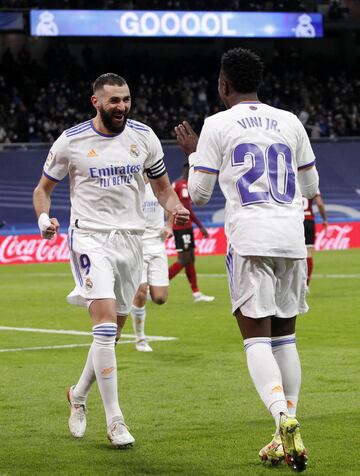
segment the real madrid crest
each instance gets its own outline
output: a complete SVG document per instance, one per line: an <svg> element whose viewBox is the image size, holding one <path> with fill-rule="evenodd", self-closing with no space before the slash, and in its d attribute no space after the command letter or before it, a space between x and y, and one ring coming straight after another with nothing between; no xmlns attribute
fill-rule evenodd
<svg viewBox="0 0 360 476"><path fill-rule="evenodd" d="M90 278L86 278L85 281L85 285L86 289L92 289L93 285L93 283L91 279Z"/></svg>
<svg viewBox="0 0 360 476"><path fill-rule="evenodd" d="M53 152L50 150L47 157L46 162L46 164L44 165L49 166L52 161L54 157Z"/></svg>
<svg viewBox="0 0 360 476"><path fill-rule="evenodd" d="M140 154L139 148L137 144L131 144L130 149L130 155L135 158L138 158Z"/></svg>

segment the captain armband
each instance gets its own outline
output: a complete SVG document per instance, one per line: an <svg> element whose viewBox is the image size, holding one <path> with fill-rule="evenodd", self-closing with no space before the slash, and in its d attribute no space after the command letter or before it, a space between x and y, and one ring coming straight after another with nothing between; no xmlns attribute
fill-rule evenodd
<svg viewBox="0 0 360 476"><path fill-rule="evenodd" d="M166 174L166 168L163 159L160 159L160 160L150 167L151 168L146 169L146 171L148 178L152 179L156 179Z"/></svg>

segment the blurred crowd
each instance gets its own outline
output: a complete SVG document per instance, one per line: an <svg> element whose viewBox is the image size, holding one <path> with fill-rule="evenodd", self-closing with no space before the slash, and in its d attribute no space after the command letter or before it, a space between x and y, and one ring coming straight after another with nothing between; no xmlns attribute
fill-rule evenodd
<svg viewBox="0 0 360 476"><path fill-rule="evenodd" d="M320 4L323 6L322 10L329 11L329 16L333 19L339 19L349 12L343 0L235 0L153 0L150 2L147 0L1 0L0 8L19 8L26 9L31 8L50 9L99 9L136 10L186 10L209 11L226 10L237 11L300 12L318 12Z"/></svg>
<svg viewBox="0 0 360 476"><path fill-rule="evenodd" d="M16 57L7 49L0 62L0 143L29 142L51 142L64 130L95 115L90 102L91 83L100 73L117 70L95 58L90 48L84 48L82 61L73 57L67 46L47 50L41 64L33 59L26 48L22 48ZM275 51L272 62L268 64L260 96L262 102L291 111L299 117L311 138L325 137L360 136L360 76L352 76L334 67L331 75L320 66L308 65L308 70L304 69L299 56L293 50L286 58ZM217 96L217 69L207 69L199 65L200 74L195 74L194 70L169 70L168 65L134 60L138 70L131 68L131 72L122 72L128 81L133 99L131 117L151 126L161 139L174 139L173 127L183 120L189 120L199 133L205 117L215 113L223 108ZM317 75L309 71L320 71ZM214 68L218 66L214 61Z"/></svg>
<svg viewBox="0 0 360 476"><path fill-rule="evenodd" d="M49 1L45 0L2 0L1 6L9 8L44 8L63 9L67 8L76 9L134 9L145 10L149 9L160 10L172 9L173 10L233 10L256 11L306 11L315 11L318 2L315 0L281 0L277 1L235 0L152 0L151 3L147 0L53 0Z"/></svg>

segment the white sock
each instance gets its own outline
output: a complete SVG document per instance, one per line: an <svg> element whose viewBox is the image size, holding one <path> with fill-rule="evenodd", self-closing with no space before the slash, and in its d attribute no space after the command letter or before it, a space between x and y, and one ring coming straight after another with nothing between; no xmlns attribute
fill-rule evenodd
<svg viewBox="0 0 360 476"><path fill-rule="evenodd" d="M93 354L93 365L99 389L102 399L106 416L107 425L111 424L115 419L119 419L123 420L123 415L119 405L117 379L117 369L115 349L115 338L117 330L117 323L103 323L93 327L93 334L94 338L92 356Z"/></svg>
<svg viewBox="0 0 360 476"><path fill-rule="evenodd" d="M263 402L274 418L276 423L276 427L278 427L281 412L287 413L287 406L285 396L283 391L281 373L277 363L272 353L271 346L271 338L265 337L257 337L244 340L244 346L246 353L249 372L258 393Z"/></svg>
<svg viewBox="0 0 360 476"><path fill-rule="evenodd" d="M86 399L92 385L96 379L93 363L93 343L89 350L86 362L82 373L78 382L74 388L72 394L74 399L76 403L82 404L86 404Z"/></svg>
<svg viewBox="0 0 360 476"><path fill-rule="evenodd" d="M131 314L133 325L134 332L137 341L144 340L145 338L145 331L144 333L146 314L146 310L145 306L141 307L137 307L133 305L132 307Z"/></svg>
<svg viewBox="0 0 360 476"><path fill-rule="evenodd" d="M297 351L295 334L277 337L273 337L271 341L273 354L277 362L281 372L285 396L287 401L288 411L288 415L296 415L297 406L301 384L301 368L299 356Z"/></svg>

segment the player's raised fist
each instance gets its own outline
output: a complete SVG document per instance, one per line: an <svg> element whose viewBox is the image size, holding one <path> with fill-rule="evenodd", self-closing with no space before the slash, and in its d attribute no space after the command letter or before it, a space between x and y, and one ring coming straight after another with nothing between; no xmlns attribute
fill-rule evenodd
<svg viewBox="0 0 360 476"><path fill-rule="evenodd" d="M184 207L180 204L177 204L174 208L172 212L174 219L175 224L180 225L182 225L188 222L190 217L190 212Z"/></svg>
<svg viewBox="0 0 360 476"><path fill-rule="evenodd" d="M39 216L38 223L42 238L49 239L49 240L53 238L56 234L58 231L60 227L58 220L56 218L52 218L50 219L46 213L43 213Z"/></svg>

